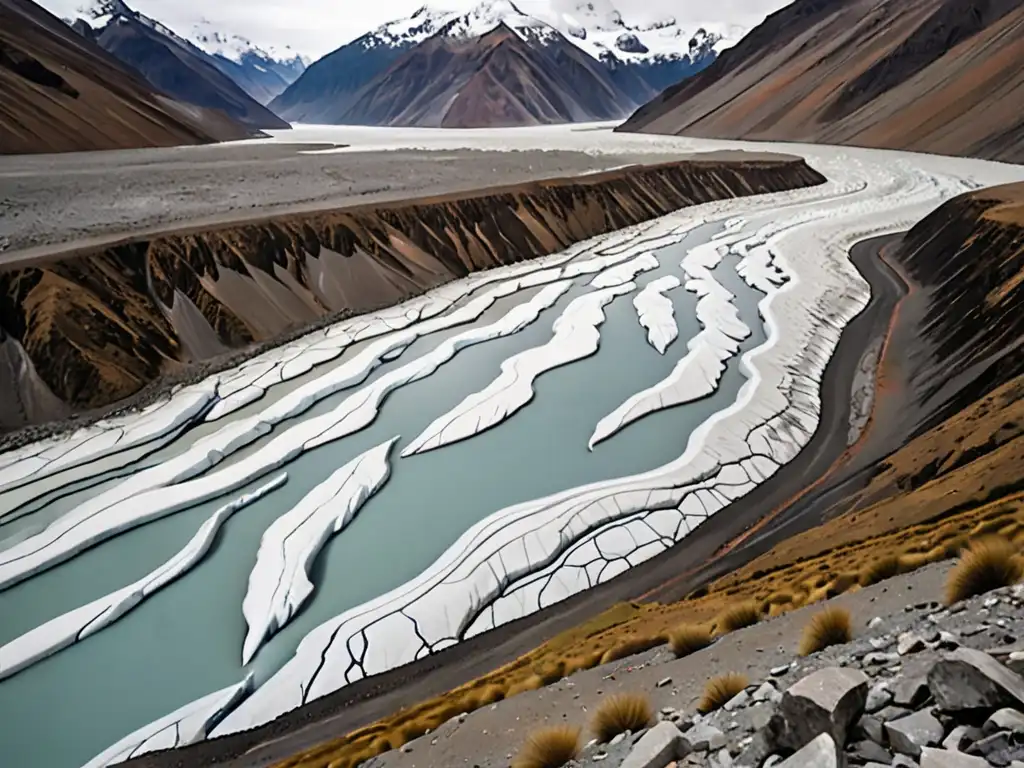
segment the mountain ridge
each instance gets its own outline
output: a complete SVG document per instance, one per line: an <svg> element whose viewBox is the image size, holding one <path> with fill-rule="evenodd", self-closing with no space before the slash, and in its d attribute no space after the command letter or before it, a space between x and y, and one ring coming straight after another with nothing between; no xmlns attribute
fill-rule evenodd
<svg viewBox="0 0 1024 768"><path fill-rule="evenodd" d="M14 154L119 149L204 143L249 137L253 133L219 113L182 104L154 91L145 80L92 41L81 36L32 0L0 0L0 93L0 153Z"/></svg>
<svg viewBox="0 0 1024 768"><path fill-rule="evenodd" d="M621 23L607 22L601 30L588 30L563 13L527 14L509 0L485 0L462 14L423 6L408 18L391 21L342 46L313 63L291 86L269 104L271 108L291 122L354 123L364 122L364 116L352 105L365 96L360 92L399 61L401 57L434 35L456 38L479 37L502 24L538 49L551 45L561 47L567 42L591 59L601 63L620 92L624 112L654 96L666 84L699 70L713 61L722 36L700 30L686 40L673 20L643 29ZM665 41L653 42L658 35L685 40L675 53ZM624 38L621 45L630 50L612 49L622 35L635 37L639 47ZM645 36L648 46L637 36Z"/></svg>
<svg viewBox="0 0 1024 768"><path fill-rule="evenodd" d="M1017 0L851 0L798 0L768 18L703 72L669 89L638 110L617 130L678 134L696 137L781 141L807 141L974 156L1013 162L1024 162L1024 115L1014 106L1024 102L1024 6Z"/></svg>

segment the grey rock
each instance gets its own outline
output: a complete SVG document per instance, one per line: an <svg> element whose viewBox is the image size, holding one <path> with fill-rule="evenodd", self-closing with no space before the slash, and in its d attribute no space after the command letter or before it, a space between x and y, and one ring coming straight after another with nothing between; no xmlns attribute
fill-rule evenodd
<svg viewBox="0 0 1024 768"><path fill-rule="evenodd" d="M921 711L895 721L886 723L885 730L891 747L897 752L914 757L920 756L923 747L938 745L944 735L944 730L941 723L927 711Z"/></svg>
<svg viewBox="0 0 1024 768"><path fill-rule="evenodd" d="M784 675L789 672L793 665L791 663L781 666L775 667L770 670L770 674L774 677L780 677Z"/></svg>
<svg viewBox="0 0 1024 768"><path fill-rule="evenodd" d="M753 693L753 702L762 702L766 701L774 703L781 701L782 695L774 685L770 681L764 683Z"/></svg>
<svg viewBox="0 0 1024 768"><path fill-rule="evenodd" d="M1018 751L1024 753L1024 747L1015 749L1011 733L1006 732L999 732L975 742L965 752L970 755L983 757L993 766L1008 766L1012 760L1018 757L1024 757L1024 754L1017 755Z"/></svg>
<svg viewBox="0 0 1024 768"><path fill-rule="evenodd" d="M899 655L894 653L877 652L867 653L863 660L866 665L881 665L890 664L899 660Z"/></svg>
<svg viewBox="0 0 1024 768"><path fill-rule="evenodd" d="M775 745L798 750L821 734L828 733L834 743L844 744L848 730L863 712L868 690L868 678L863 672L850 668L829 667L817 671L797 682L784 693L778 711L769 725Z"/></svg>
<svg viewBox="0 0 1024 768"><path fill-rule="evenodd" d="M880 617L876 616L869 621L868 626L869 629L876 629L884 623L884 619Z"/></svg>
<svg viewBox="0 0 1024 768"><path fill-rule="evenodd" d="M764 731L758 731L736 758L736 764L740 766L754 768L766 766L771 758L772 749ZM782 756L776 756L776 762L780 761Z"/></svg>
<svg viewBox="0 0 1024 768"><path fill-rule="evenodd" d="M727 702L723 707L725 711L732 712L745 706L750 701L750 695L744 690L739 693Z"/></svg>
<svg viewBox="0 0 1024 768"><path fill-rule="evenodd" d="M761 768L775 768L783 759L780 755L774 754L768 757L762 764Z"/></svg>
<svg viewBox="0 0 1024 768"><path fill-rule="evenodd" d="M669 762L682 755L683 742L684 736L672 723L662 722L647 731L632 748L622 764L622 768L664 768Z"/></svg>
<svg viewBox="0 0 1024 768"><path fill-rule="evenodd" d="M872 713L879 711L893 700L894 695L890 688L888 683L884 682L873 684L868 693L865 705L865 712Z"/></svg>
<svg viewBox="0 0 1024 768"><path fill-rule="evenodd" d="M787 759L777 764L776 768L839 768L839 758L836 747L836 743L828 733L821 733Z"/></svg>
<svg viewBox="0 0 1024 768"><path fill-rule="evenodd" d="M959 647L959 640L955 633L948 631L940 631L938 640L939 648L945 650L954 650Z"/></svg>
<svg viewBox="0 0 1024 768"><path fill-rule="evenodd" d="M928 674L928 685L941 710L952 712L982 708L995 709L1007 706L1024 706L1024 678L1000 664L988 654L968 648L961 648L932 666Z"/></svg>
<svg viewBox="0 0 1024 768"><path fill-rule="evenodd" d="M626 739L627 735L626 733L619 733L612 738L608 743L608 746L613 747L617 745Z"/></svg>
<svg viewBox="0 0 1024 768"><path fill-rule="evenodd" d="M926 643L924 639L916 633L910 632L905 632L899 636L897 643L897 653L901 656L917 653L926 648Z"/></svg>
<svg viewBox="0 0 1024 768"><path fill-rule="evenodd" d="M901 718L911 714L911 710L894 705L890 705L875 713L873 715L883 722L887 722Z"/></svg>
<svg viewBox="0 0 1024 768"><path fill-rule="evenodd" d="M922 749L920 768L989 768L988 762L980 758L969 756L959 752L926 747Z"/></svg>
<svg viewBox="0 0 1024 768"><path fill-rule="evenodd" d="M693 752L715 751L726 745L727 741L726 737L719 729L705 723L697 723L688 731L682 735L682 747L680 755L684 756Z"/></svg>
<svg viewBox="0 0 1024 768"><path fill-rule="evenodd" d="M888 765L891 761L892 757L888 751L879 744L872 741L860 741L852 745L848 750L849 755L860 762L877 762Z"/></svg>
<svg viewBox="0 0 1024 768"><path fill-rule="evenodd" d="M1006 666L1011 670L1017 674L1024 675L1024 651L1017 651L1009 654L1005 662Z"/></svg>
<svg viewBox="0 0 1024 768"><path fill-rule="evenodd" d="M707 768L732 768L734 764L732 756L727 749L722 749L711 755L708 760Z"/></svg>
<svg viewBox="0 0 1024 768"><path fill-rule="evenodd" d="M1024 733L1024 714L1014 709L1008 708L1003 708L994 713L984 724L983 729L983 733L987 736L995 733L999 731L1009 731L1015 733Z"/></svg>
<svg viewBox="0 0 1024 768"><path fill-rule="evenodd" d="M891 764L892 768L919 768L917 761L905 755L900 754L896 754L893 759Z"/></svg>
<svg viewBox="0 0 1024 768"><path fill-rule="evenodd" d="M672 681L672 677L665 677L660 680L656 683L656 687L660 688L669 685Z"/></svg>
<svg viewBox="0 0 1024 768"><path fill-rule="evenodd" d="M945 750L954 751L961 751L971 744L984 736L983 732L979 729L968 725L959 725L954 727L942 742L942 746Z"/></svg>
<svg viewBox="0 0 1024 768"><path fill-rule="evenodd" d="M895 686L893 701L896 705L912 708L916 708L926 702L930 696L927 679L923 677L903 678Z"/></svg>
<svg viewBox="0 0 1024 768"><path fill-rule="evenodd" d="M870 715L864 715L858 722L853 730L858 737L862 737L884 746L885 742L885 735L882 721Z"/></svg>

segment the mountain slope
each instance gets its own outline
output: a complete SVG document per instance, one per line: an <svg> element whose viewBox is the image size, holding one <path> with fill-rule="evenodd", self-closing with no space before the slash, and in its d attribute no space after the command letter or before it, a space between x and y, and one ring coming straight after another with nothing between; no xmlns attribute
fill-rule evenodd
<svg viewBox="0 0 1024 768"><path fill-rule="evenodd" d="M360 91L419 44L436 33L456 40L477 37L503 24L535 48L541 49L552 43L563 49L567 43L606 70L607 79L625 96L622 106L628 109L628 102L642 103L666 86L705 67L717 56L716 49L722 42L722 33L709 34L703 30L687 35L672 18L644 26L629 26L608 2L575 3L571 0L555 0L529 15L507 0L485 0L463 15L424 7L409 18L390 22L338 49L308 67L307 71L269 106L279 114L293 122L347 123L354 120L351 109L356 100L368 98Z"/></svg>
<svg viewBox="0 0 1024 768"><path fill-rule="evenodd" d="M0 153L57 152L192 144L243 138L251 132L222 115L184 105L151 91L150 87L135 74L126 70L116 59L29 0L0 0Z"/></svg>
<svg viewBox="0 0 1024 768"><path fill-rule="evenodd" d="M305 65L298 56L286 61L277 60L257 49L250 49L240 53L237 59L218 53L212 55L215 65L260 104L266 105L279 95L300 76L305 69Z"/></svg>
<svg viewBox="0 0 1024 768"><path fill-rule="evenodd" d="M630 101L614 83L602 66L560 37L553 29L536 29L533 34L553 37L542 46L533 45L503 23L482 35L473 37L438 34L419 45L365 87L344 116L345 121L382 125L476 128L614 119L628 112Z"/></svg>
<svg viewBox="0 0 1024 768"><path fill-rule="evenodd" d="M336 123L340 121L362 89L372 80L386 70L409 50L437 32L450 18L452 14L431 11L424 6L409 18L390 22L337 49L310 65L298 79L268 106L278 114L293 122L322 123Z"/></svg>
<svg viewBox="0 0 1024 768"><path fill-rule="evenodd" d="M800 0L773 15L700 74L669 89L634 114L619 130L682 134L699 137L810 141L969 155L1017 162L1024 161L1024 115L1018 106L1024 102L1024 5L1018 0Z"/></svg>
<svg viewBox="0 0 1024 768"><path fill-rule="evenodd" d="M214 58L153 20L135 12L119 0L113 0L102 7L108 14L95 19L104 26L94 32L94 38L100 46L140 73L157 88L178 100L202 107L222 110L231 117L250 127L280 129L290 127L287 123L258 102L222 70Z"/></svg>

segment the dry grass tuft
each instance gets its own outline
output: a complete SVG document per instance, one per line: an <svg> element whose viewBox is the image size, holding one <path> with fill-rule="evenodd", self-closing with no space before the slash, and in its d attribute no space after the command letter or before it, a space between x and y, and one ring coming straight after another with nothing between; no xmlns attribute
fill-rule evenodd
<svg viewBox="0 0 1024 768"><path fill-rule="evenodd" d="M566 725L542 728L531 734L522 750L513 763L513 768L559 768L577 757L580 750L580 728Z"/></svg>
<svg viewBox="0 0 1024 768"><path fill-rule="evenodd" d="M710 629L704 625L680 624L667 633L668 642L677 659L683 657L709 646L712 641L712 635Z"/></svg>
<svg viewBox="0 0 1024 768"><path fill-rule="evenodd" d="M666 639L662 636L634 636L626 638L605 651L601 659L601 664L605 664L644 652L665 643Z"/></svg>
<svg viewBox="0 0 1024 768"><path fill-rule="evenodd" d="M862 587L870 586L893 577L900 574L902 569L899 556L893 555L889 555L877 559L866 566L859 574L859 582Z"/></svg>
<svg viewBox="0 0 1024 768"><path fill-rule="evenodd" d="M744 675L736 673L732 673L709 680L704 691L703 696L698 704L698 711L704 715L720 708L746 688L749 683L748 678Z"/></svg>
<svg viewBox="0 0 1024 768"><path fill-rule="evenodd" d="M543 679L538 675L534 674L510 686L506 695L506 699L523 692L539 689L545 685Z"/></svg>
<svg viewBox="0 0 1024 768"><path fill-rule="evenodd" d="M596 738L601 742L607 742L619 734L629 731L635 733L650 726L654 719L653 710L646 696L635 694L618 694L605 699L594 714L591 728Z"/></svg>
<svg viewBox="0 0 1024 768"><path fill-rule="evenodd" d="M799 648L799 655L806 656L832 646L847 643L852 639L851 618L849 611L844 608L830 606L813 616L804 629Z"/></svg>
<svg viewBox="0 0 1024 768"><path fill-rule="evenodd" d="M758 623L761 619L761 606L758 602L751 600L739 603L728 608L720 614L715 623L716 627L716 634L723 635Z"/></svg>
<svg viewBox="0 0 1024 768"><path fill-rule="evenodd" d="M997 537L986 537L973 542L967 550L963 552L959 560L949 574L946 586L946 604L952 604L1020 581L1024 573L1014 545L1005 539Z"/></svg>

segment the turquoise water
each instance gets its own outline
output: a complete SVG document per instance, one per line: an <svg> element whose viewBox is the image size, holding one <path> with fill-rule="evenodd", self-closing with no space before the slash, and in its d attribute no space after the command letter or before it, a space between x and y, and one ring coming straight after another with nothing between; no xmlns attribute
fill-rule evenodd
<svg viewBox="0 0 1024 768"><path fill-rule="evenodd" d="M391 393L374 424L361 432L305 454L287 467L288 484L235 516L223 528L213 551L199 566L104 631L0 683L0 748L5 764L75 768L127 733L209 692L239 681L245 674L239 662L245 626L240 607L264 529L343 463L394 435L400 435L390 480L343 533L327 543L316 565L317 592L291 624L265 645L252 665L262 682L290 657L300 639L320 622L392 589L420 573L472 524L505 506L601 479L647 471L681 454L693 429L711 414L731 404L743 380L734 357L716 394L699 402L648 416L588 452L586 443L597 422L629 396L663 378L687 351L686 342L700 330L695 318L695 297L679 288L671 293L681 334L662 357L647 344L628 293L608 305L598 354L538 377L534 401L498 427L466 441L407 459L398 459L401 449L435 418L496 377L503 359L549 340L552 322L593 276L584 276L557 304L521 333L465 349L429 378ZM0 595L0 642L5 642L36 625L143 576L180 549L224 499L218 499L123 534ZM727 259L715 276L736 295L742 317L754 331L743 352L765 339L755 306L760 297L735 274L735 259ZM660 249L661 268L637 277L639 287L664 274L680 274L679 263L688 248L709 238L718 228L704 227L679 245ZM379 368L371 380L465 329L460 327L419 339L400 359ZM351 392L340 393L312 408L309 416L329 410Z"/></svg>

